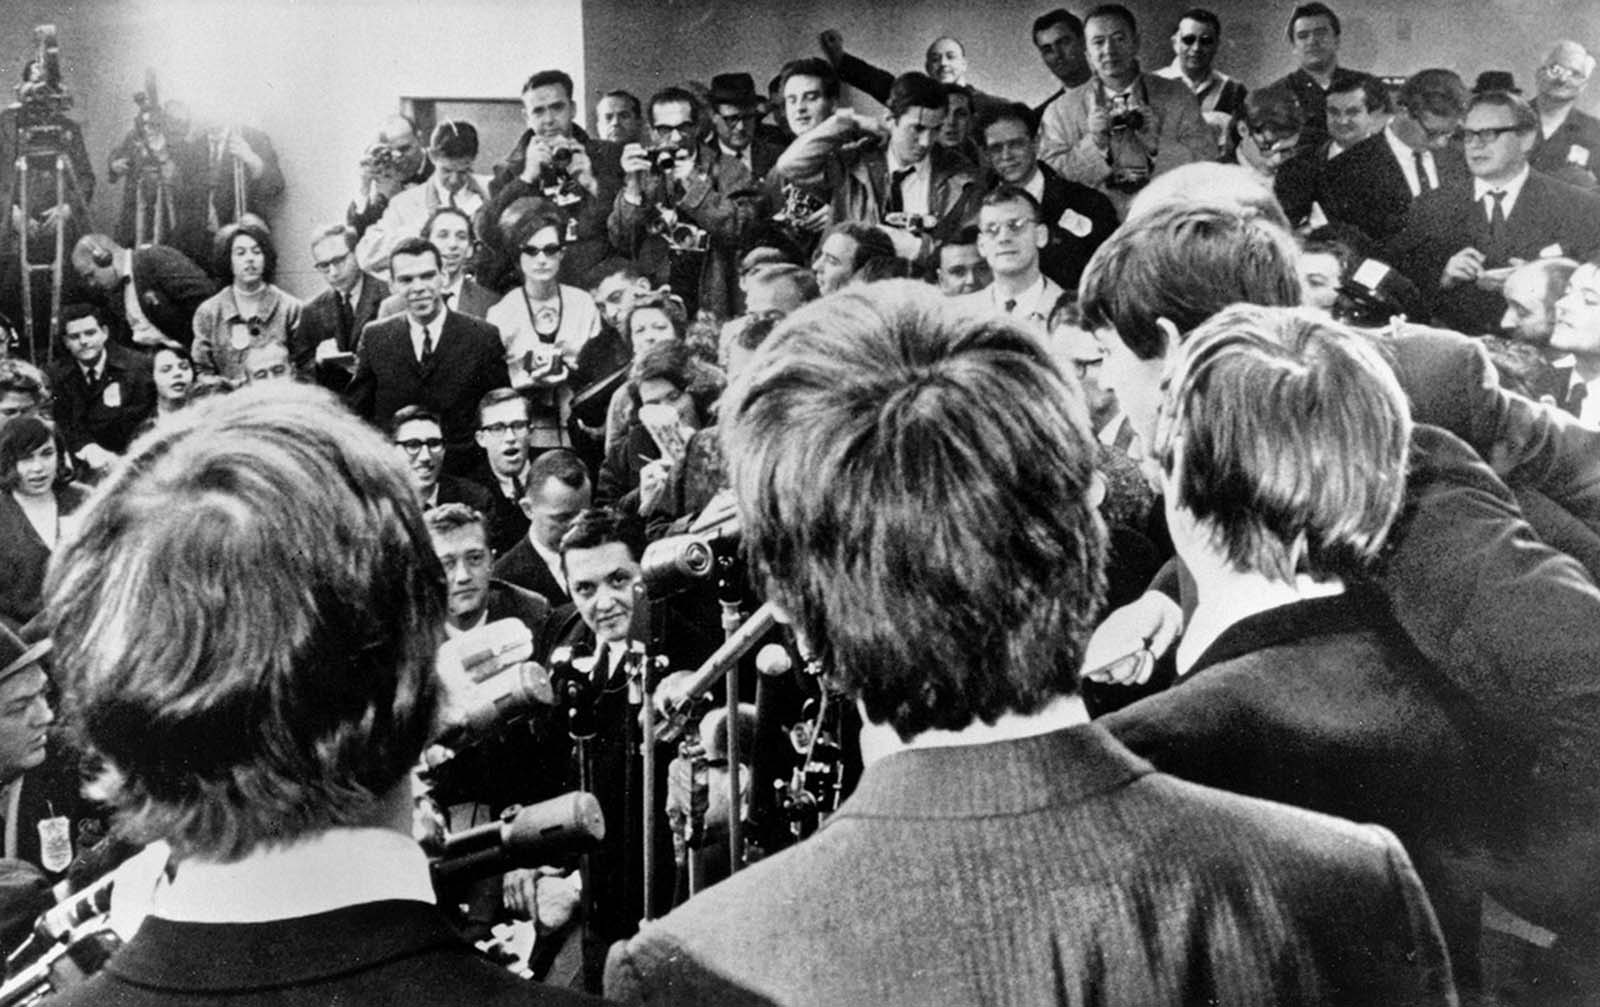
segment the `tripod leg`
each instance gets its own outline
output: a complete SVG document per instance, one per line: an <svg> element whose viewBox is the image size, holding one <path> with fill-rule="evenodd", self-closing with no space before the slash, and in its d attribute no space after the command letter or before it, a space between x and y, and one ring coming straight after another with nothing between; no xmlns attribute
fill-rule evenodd
<svg viewBox="0 0 1600 1007"><path fill-rule="evenodd" d="M16 166L19 196L17 205L21 208L24 226L18 235L19 259L23 321L22 338L29 362L37 364L34 348L34 317L32 287L32 264L30 258L30 242L26 227L29 198L29 179L28 160L25 154L17 159ZM4 226L11 226L11 221L7 220Z"/></svg>
<svg viewBox="0 0 1600 1007"><path fill-rule="evenodd" d="M49 331L46 354L47 361L53 362L61 314L63 270L66 252L65 244L66 230L65 222L58 212L54 218L54 257L51 266L51 294ZM70 164L64 154L58 153L56 157L56 207L66 206L69 188L73 191L75 204L76 187ZM83 212L75 207L74 213Z"/></svg>

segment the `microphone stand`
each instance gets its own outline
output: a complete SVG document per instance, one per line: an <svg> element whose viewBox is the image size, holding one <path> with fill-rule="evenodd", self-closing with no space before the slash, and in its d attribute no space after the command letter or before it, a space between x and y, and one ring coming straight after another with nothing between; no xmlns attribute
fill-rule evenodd
<svg viewBox="0 0 1600 1007"><path fill-rule="evenodd" d="M728 837L730 852L730 874L735 873L744 865L739 738L739 660L728 662L725 678L726 723L727 729L726 753L729 786ZM725 642L733 638L743 622L740 605L743 586L736 574L738 561L733 557L718 557L717 593Z"/></svg>

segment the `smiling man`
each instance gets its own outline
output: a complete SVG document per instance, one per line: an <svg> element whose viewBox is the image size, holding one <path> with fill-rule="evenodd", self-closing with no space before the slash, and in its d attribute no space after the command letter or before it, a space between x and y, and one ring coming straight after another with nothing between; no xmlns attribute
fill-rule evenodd
<svg viewBox="0 0 1600 1007"><path fill-rule="evenodd" d="M529 478L529 438L530 426L528 404L519 391L506 387L490 391L479 403L476 442L484 453L488 468L479 481L490 489L491 504L487 513L492 530L488 540L493 553L497 557L507 552L521 539L528 529L528 518L520 507Z"/></svg>
<svg viewBox="0 0 1600 1007"><path fill-rule="evenodd" d="M346 398L353 411L381 428L405 405L422 405L439 417L445 448L445 470L461 475L471 469L475 461L476 404L491 390L510 385L502 340L494 325L447 309L442 301L443 275L439 250L420 237L403 240L389 259L395 289L405 299L406 313L369 324L364 331L357 352L356 368Z"/></svg>
<svg viewBox="0 0 1600 1007"><path fill-rule="evenodd" d="M1242 106L1247 90L1243 83L1216 69L1215 64L1222 37L1221 21L1212 11L1194 7L1179 17L1171 39L1175 58L1171 64L1154 72L1157 76L1184 83L1195 95L1200 104L1203 117L1221 146L1228 121Z"/></svg>

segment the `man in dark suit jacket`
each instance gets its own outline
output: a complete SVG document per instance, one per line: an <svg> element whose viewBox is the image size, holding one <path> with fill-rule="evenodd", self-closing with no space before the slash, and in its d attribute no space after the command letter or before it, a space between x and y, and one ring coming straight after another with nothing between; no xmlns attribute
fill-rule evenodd
<svg viewBox="0 0 1600 1007"><path fill-rule="evenodd" d="M1353 226L1374 241L1384 241L1403 229L1416 197L1436 189L1465 182L1469 176L1460 150L1450 142L1461 120L1467 96L1466 88L1452 71L1432 69L1413 74L1402 89L1396 114L1386 128L1356 144L1325 165L1313 197L1331 223Z"/></svg>
<svg viewBox="0 0 1600 1007"><path fill-rule="evenodd" d="M406 298L408 314L368 324L357 348L356 370L345 396L352 410L370 422L384 428L398 410L408 405L422 405L439 417L445 444L445 467L455 475L470 471L478 457L474 442L478 402L492 389L510 386L502 342L496 329L488 323L445 309L441 299L443 269L437 248L419 237L402 241L390 258L390 268L396 290Z"/></svg>
<svg viewBox="0 0 1600 1007"><path fill-rule="evenodd" d="M204 270L176 249L155 245L126 250L104 234L91 234L79 239L72 252L72 267L88 285L98 290L113 319L118 343L148 349L167 344L188 347L194 338L193 318L198 306L213 295L217 287Z"/></svg>
<svg viewBox="0 0 1600 1007"><path fill-rule="evenodd" d="M1088 259L1120 221L1112 202L1098 190L1064 178L1038 158L1037 122L1027 107L1016 103L1004 106L977 121L974 134L987 153L992 172L985 189L991 191L1002 183L1018 186L1033 195L1040 205L1042 220L1048 230L1048 240L1038 259L1041 272L1065 290L1073 291Z"/></svg>
<svg viewBox="0 0 1600 1007"><path fill-rule="evenodd" d="M542 595L554 605L563 605L571 600L561 563L559 548L561 539L579 513L591 505L592 488L587 469L577 455L567 449L554 449L540 454L528 468L522 509L529 523L526 532L495 564L494 573L497 578Z"/></svg>
<svg viewBox="0 0 1600 1007"><path fill-rule="evenodd" d="M109 334L98 308L80 303L62 307L62 340L68 351L66 358L57 361L49 371L54 395L53 415L69 451L96 470L104 470L115 455L121 454L157 405L150 358L133 350L107 342Z"/></svg>
<svg viewBox="0 0 1600 1007"><path fill-rule="evenodd" d="M1430 302L1437 322L1472 336L1497 332L1506 306L1499 289L1505 274L1515 263L1554 254L1582 260L1600 248L1600 198L1530 170L1526 158L1537 130L1537 116L1522 98L1503 92L1488 92L1473 97L1466 119L1467 155L1473 181L1441 188L1418 199L1406 228L1389 243L1386 259L1414 282Z"/></svg>
<svg viewBox="0 0 1600 1007"><path fill-rule="evenodd" d="M60 564L55 672L82 707L87 739L109 768L102 779L111 801L181 853L162 871L155 896L160 907L102 970L59 998L66 1005L207 1003L307 1005L368 1002L522 1004L584 1002L574 994L530 984L486 960L456 935L436 904L426 858L412 837L411 773L441 711L435 667L448 601L418 503L392 447L320 389L281 383L210 399L163 421L142 464L119 467ZM129 648L86 628L110 610L135 612L162 631ZM156 584L214 585L215 590L167 591Z"/></svg>
<svg viewBox="0 0 1600 1007"><path fill-rule="evenodd" d="M297 329L290 334L290 360L299 373L314 374L318 384L340 393L349 383L359 336L366 325L378 317L378 305L390 294L387 284L361 270L354 254L357 231L346 224L334 224L314 234L311 245L312 263L328 283L328 288L304 305Z"/></svg>
<svg viewBox="0 0 1600 1007"><path fill-rule="evenodd" d="M862 712L863 775L856 791L816 835L717 884L612 951L605 991L622 1002L964 1004L986 1001L1103 1003L1453 1003L1453 990L1433 916L1404 852L1387 832L1178 782L1154 772L1090 723L1074 692L1084 630L1098 605L1105 541L1088 496L1094 452L1076 387L1065 384L1031 330L1002 321L979 333L925 285L888 283L808 305L787 320L781 354L766 355L723 415L732 485L754 492L740 501L743 540L756 575ZM837 527L861 529L860 548L839 551L830 542ZM925 478L898 479L911 465Z"/></svg>
<svg viewBox="0 0 1600 1007"><path fill-rule="evenodd" d="M1301 137L1301 146L1310 150L1328 136L1326 121L1326 98L1329 93L1348 89L1366 75L1339 65L1338 59L1342 28L1338 15L1320 0L1298 5L1292 12L1285 33L1300 66L1268 86L1286 85L1295 95L1305 118L1305 127Z"/></svg>

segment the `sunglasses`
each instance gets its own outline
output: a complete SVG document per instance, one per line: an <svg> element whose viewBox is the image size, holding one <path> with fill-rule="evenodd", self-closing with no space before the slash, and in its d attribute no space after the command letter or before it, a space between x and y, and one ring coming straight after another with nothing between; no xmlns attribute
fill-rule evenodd
<svg viewBox="0 0 1600 1007"><path fill-rule="evenodd" d="M563 252L563 245L553 243L544 245L526 245L521 248L522 253L533 256L543 256L549 258L554 258Z"/></svg>
<svg viewBox="0 0 1600 1007"><path fill-rule="evenodd" d="M1197 45L1206 46L1212 46L1216 44L1216 39L1208 36L1195 35L1191 34L1179 36L1179 42L1186 46L1193 46Z"/></svg>

